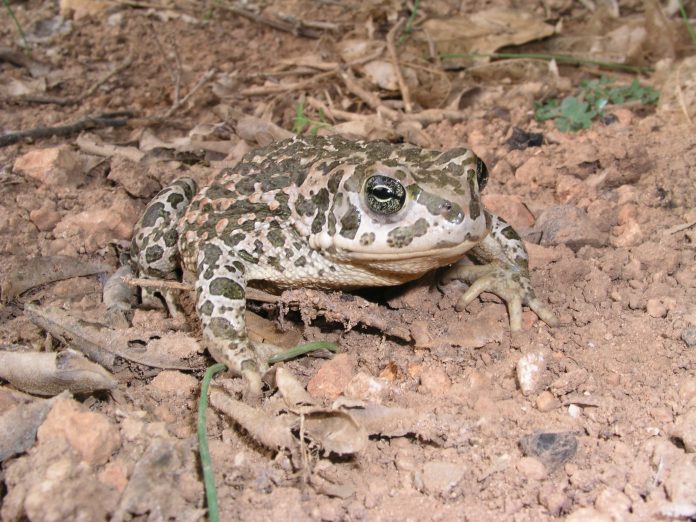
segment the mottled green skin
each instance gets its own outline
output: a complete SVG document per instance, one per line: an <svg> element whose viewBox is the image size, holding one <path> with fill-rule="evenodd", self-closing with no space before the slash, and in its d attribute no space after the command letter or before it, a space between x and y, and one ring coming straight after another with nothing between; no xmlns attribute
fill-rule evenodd
<svg viewBox="0 0 696 522"><path fill-rule="evenodd" d="M482 208L479 193L489 175L482 161L463 147L443 152L381 141L351 141L334 136L292 138L248 153L235 168L222 170L212 183L192 197L196 185L189 179L180 180L153 199L136 227L131 257L142 275L163 278L179 277L179 264L196 275L197 307L207 345L215 359L252 380L266 366L248 339L244 322L245 288L249 285L280 288L307 286L322 288L348 288L399 284L419 277L429 270L457 262L468 252L478 261L497 268L496 280L485 285L496 292L496 281L523 280L520 300L535 299L528 283L526 252L518 236L508 225ZM164 296L171 309L173 298Z"/></svg>

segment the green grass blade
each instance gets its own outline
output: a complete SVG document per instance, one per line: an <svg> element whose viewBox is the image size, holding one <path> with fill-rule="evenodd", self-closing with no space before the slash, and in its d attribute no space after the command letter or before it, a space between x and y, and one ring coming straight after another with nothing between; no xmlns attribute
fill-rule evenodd
<svg viewBox="0 0 696 522"><path fill-rule="evenodd" d="M207 438L206 421L206 414L208 403L208 392L210 383L214 375L226 369L225 364L215 364L207 369L202 382L199 403L197 423L197 429L199 444L199 451L208 510L208 520L211 522L219 522L219 513L214 474L210 459L210 455Z"/></svg>

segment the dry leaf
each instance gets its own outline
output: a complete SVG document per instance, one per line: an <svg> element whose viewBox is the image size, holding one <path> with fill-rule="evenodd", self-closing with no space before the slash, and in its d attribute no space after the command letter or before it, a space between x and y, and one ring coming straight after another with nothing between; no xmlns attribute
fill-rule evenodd
<svg viewBox="0 0 696 522"><path fill-rule="evenodd" d="M52 352L14 352L0 351L0 378L6 380L19 390L29 393L44 396L53 396L67 390L75 394L88 394L100 390L114 389L118 383L112 374L97 364L90 361L78 352L69 349L58 353Z"/></svg>

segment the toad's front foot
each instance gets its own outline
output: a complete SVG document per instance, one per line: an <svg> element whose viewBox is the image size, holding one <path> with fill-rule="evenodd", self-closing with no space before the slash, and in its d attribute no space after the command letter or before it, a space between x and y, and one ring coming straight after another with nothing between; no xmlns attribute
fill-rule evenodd
<svg viewBox="0 0 696 522"><path fill-rule="evenodd" d="M496 294L505 301L508 309L511 331L520 331L522 327L522 305L526 305L536 313L538 317L550 326L557 326L559 323L553 312L536 297L527 271L523 268L498 261L494 261L484 265L457 265L451 268L442 278L442 282L446 283L453 280L463 280L471 285L468 289L459 299L455 307L458 311L462 311L476 298L483 292L490 292Z"/></svg>

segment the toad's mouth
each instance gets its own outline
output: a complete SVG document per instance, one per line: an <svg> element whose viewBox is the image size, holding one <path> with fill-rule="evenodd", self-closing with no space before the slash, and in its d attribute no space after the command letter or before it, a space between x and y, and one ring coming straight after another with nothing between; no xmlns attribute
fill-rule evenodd
<svg viewBox="0 0 696 522"><path fill-rule="evenodd" d="M373 251L358 251L336 248L329 249L328 254L337 259L358 264L374 262L430 260L435 264L441 266L460 258L468 251L480 242L472 240L453 243L446 243L441 246L435 246L431 248L422 250L400 251L391 250Z"/></svg>

